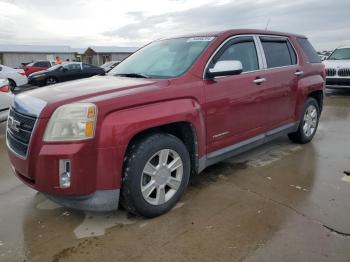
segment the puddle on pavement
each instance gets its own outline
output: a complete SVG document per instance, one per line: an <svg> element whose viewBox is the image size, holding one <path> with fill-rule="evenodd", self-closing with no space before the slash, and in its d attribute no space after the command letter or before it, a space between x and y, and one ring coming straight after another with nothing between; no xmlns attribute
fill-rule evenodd
<svg viewBox="0 0 350 262"><path fill-rule="evenodd" d="M116 212L103 213L85 212L85 218L83 221L74 231L75 236L79 239L82 238L96 236L101 236L105 234L106 230L115 226L122 226L132 224L137 222L138 218L129 218L126 212L120 211L114 211Z"/></svg>
<svg viewBox="0 0 350 262"><path fill-rule="evenodd" d="M257 148L255 152L250 151L250 152L241 155L228 160L232 163L237 163L244 162L247 166L252 167L263 167L271 164L282 159L283 158L297 151L302 149L302 146L293 144L285 144L281 145L268 146L264 149Z"/></svg>
<svg viewBox="0 0 350 262"><path fill-rule="evenodd" d="M60 205L53 202L47 199L41 202L36 206L38 209L45 210L52 210L63 207L61 206Z"/></svg>
<svg viewBox="0 0 350 262"><path fill-rule="evenodd" d="M346 176L343 176L341 180L344 182L350 183L350 176L348 175L344 175Z"/></svg>
<svg viewBox="0 0 350 262"><path fill-rule="evenodd" d="M106 230L116 226L123 226L133 224L142 219L138 217L130 217L126 212L122 210L117 211L100 213L96 212L84 212L85 216L83 220L73 231L75 236L79 239L89 237L103 236L106 232ZM48 199L45 199L36 205L37 209L44 210L54 210L63 207L53 202ZM58 217L67 217L71 215L74 215L74 211L63 211ZM181 208L184 204L183 202L179 202L173 209ZM143 222L142 227L148 224Z"/></svg>

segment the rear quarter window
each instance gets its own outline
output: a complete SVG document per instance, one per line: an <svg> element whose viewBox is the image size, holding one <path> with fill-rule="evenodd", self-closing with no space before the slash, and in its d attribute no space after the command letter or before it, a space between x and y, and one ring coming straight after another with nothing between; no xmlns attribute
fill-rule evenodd
<svg viewBox="0 0 350 262"><path fill-rule="evenodd" d="M311 44L308 40L307 38L297 38L297 40L303 51L305 55L310 63L321 63L321 60L317 53Z"/></svg>

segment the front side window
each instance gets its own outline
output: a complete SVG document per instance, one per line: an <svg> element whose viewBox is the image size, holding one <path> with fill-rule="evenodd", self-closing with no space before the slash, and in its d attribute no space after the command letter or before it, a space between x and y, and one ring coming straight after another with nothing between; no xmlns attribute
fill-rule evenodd
<svg viewBox="0 0 350 262"><path fill-rule="evenodd" d="M263 47L268 68L273 68L286 66L295 65L297 62L297 58L294 50L288 40L284 38L268 37L260 37L261 42Z"/></svg>
<svg viewBox="0 0 350 262"><path fill-rule="evenodd" d="M327 60L350 60L350 48L339 48L341 49L336 49L328 58Z"/></svg>
<svg viewBox="0 0 350 262"><path fill-rule="evenodd" d="M259 69L258 57L254 41L252 37L238 37L240 38L235 38L226 43L222 49L217 53L210 64L209 68L211 68L219 61L227 61L232 60L241 61L243 68L243 72L254 71Z"/></svg>
<svg viewBox="0 0 350 262"><path fill-rule="evenodd" d="M184 38L169 39L156 41L146 46L127 58L107 74L114 75L141 75L152 78L171 78L179 76L185 73L208 46L214 39L214 37L182 37Z"/></svg>

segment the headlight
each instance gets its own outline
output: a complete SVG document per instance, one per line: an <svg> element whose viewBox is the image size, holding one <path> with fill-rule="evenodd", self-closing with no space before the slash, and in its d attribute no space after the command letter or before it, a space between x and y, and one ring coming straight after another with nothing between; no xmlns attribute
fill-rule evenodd
<svg viewBox="0 0 350 262"><path fill-rule="evenodd" d="M64 105L56 109L56 110L51 117L45 131L44 137L44 141L48 142L63 141L73 141L89 139L94 137L96 121L97 111L97 106L91 103L75 103L71 104Z"/></svg>

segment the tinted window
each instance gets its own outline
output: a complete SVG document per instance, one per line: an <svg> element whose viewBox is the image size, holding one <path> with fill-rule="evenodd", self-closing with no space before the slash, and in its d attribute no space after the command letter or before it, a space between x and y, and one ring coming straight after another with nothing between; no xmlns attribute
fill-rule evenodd
<svg viewBox="0 0 350 262"><path fill-rule="evenodd" d="M303 38L298 38L298 42L302 48L304 53L305 54L307 58L310 63L321 63L321 60L317 53L311 44L308 40L309 39Z"/></svg>
<svg viewBox="0 0 350 262"><path fill-rule="evenodd" d="M258 59L255 44L251 37L243 37L241 38L236 38L226 44L217 54L214 58L210 66L211 69L217 61L222 61L233 60L237 60L241 62L243 66L243 72L258 70L259 68Z"/></svg>
<svg viewBox="0 0 350 262"><path fill-rule="evenodd" d="M295 52L289 42L289 41L283 38L267 37L261 37L260 39L263 47L268 68L272 68L292 65L297 63L296 59L297 60Z"/></svg>
<svg viewBox="0 0 350 262"><path fill-rule="evenodd" d="M81 68L80 64L67 64L62 67L65 68L69 70L81 70Z"/></svg>
<svg viewBox="0 0 350 262"><path fill-rule="evenodd" d="M39 67L50 67L51 66L49 62L43 61L38 62L34 63L34 66Z"/></svg>
<svg viewBox="0 0 350 262"><path fill-rule="evenodd" d="M95 69L98 68L92 65L87 64L83 64L83 69Z"/></svg>

